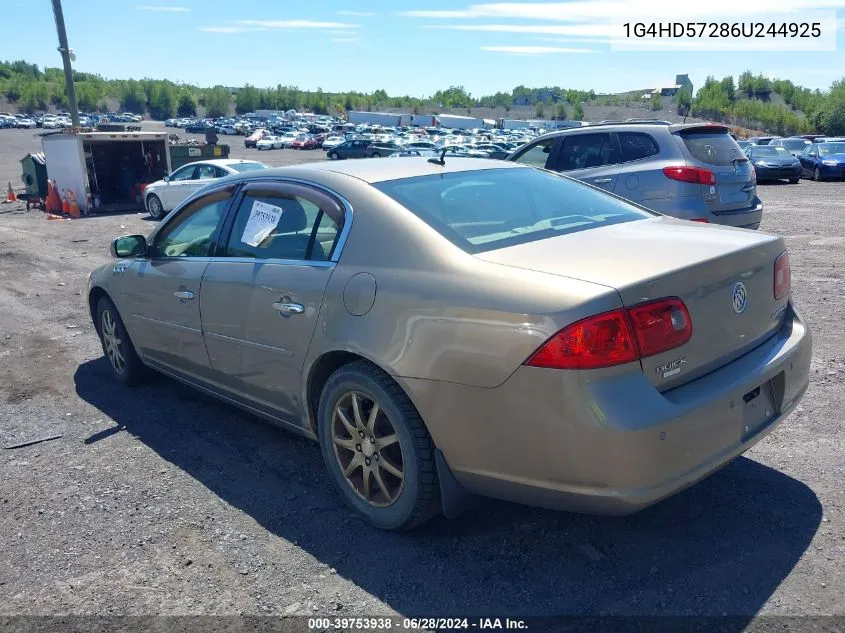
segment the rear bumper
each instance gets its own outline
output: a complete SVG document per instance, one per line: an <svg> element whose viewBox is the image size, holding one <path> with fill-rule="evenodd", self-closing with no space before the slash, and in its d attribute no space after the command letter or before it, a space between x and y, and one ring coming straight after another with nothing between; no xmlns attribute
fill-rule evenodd
<svg viewBox="0 0 845 633"><path fill-rule="evenodd" d="M707 203L699 196L694 197L672 198L640 202L645 206L665 215L687 220L705 220L709 223L748 229L758 229L761 223L763 212L763 204L761 200L755 197L752 206L742 209L717 213L713 213Z"/></svg>
<svg viewBox="0 0 845 633"><path fill-rule="evenodd" d="M798 311L789 307L783 328L765 342L728 365L679 387L660 394L639 370L611 374L609 369L578 372L521 367L502 385L492 390L417 379L400 379L422 414L437 446L443 453L457 481L474 493L537 506L602 514L630 514L690 486L749 449L788 416L807 389L812 342L810 330ZM760 387L760 395L747 405L743 397Z"/></svg>

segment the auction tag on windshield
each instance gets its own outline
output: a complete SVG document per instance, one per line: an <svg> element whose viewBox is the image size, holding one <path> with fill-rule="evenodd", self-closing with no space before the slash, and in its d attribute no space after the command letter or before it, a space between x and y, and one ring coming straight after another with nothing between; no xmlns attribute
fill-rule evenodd
<svg viewBox="0 0 845 633"><path fill-rule="evenodd" d="M283 212L282 208L258 201L254 201L249 218L243 232L241 240L244 243L257 248L270 234L277 226Z"/></svg>

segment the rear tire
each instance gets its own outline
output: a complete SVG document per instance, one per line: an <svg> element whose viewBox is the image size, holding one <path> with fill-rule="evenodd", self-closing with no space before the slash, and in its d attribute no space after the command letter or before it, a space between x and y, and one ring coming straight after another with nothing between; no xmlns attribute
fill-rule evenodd
<svg viewBox="0 0 845 633"><path fill-rule="evenodd" d="M318 436L324 460L333 483L343 499L372 525L381 529L399 531L410 529L437 515L441 508L433 442L418 412L400 386L383 371L366 361L358 361L342 367L330 376L323 389L318 407Z"/></svg>
<svg viewBox="0 0 845 633"><path fill-rule="evenodd" d="M373 153L372 156L374 158L381 158L381 154L376 152L377 153Z"/></svg>
<svg viewBox="0 0 845 633"><path fill-rule="evenodd" d="M102 297L97 304L97 331L100 337L105 357L109 362L113 376L121 383L126 386L133 386L142 381L145 371L144 366L137 353L116 307L108 297Z"/></svg>
<svg viewBox="0 0 845 633"><path fill-rule="evenodd" d="M160 220L164 215L164 211L163 206L158 196L154 194L150 194L150 195L147 199L147 204L148 210L150 214L153 219Z"/></svg>
<svg viewBox="0 0 845 633"><path fill-rule="evenodd" d="M799 181L798 177L793 179L789 179L789 183L792 184L797 184Z"/></svg>

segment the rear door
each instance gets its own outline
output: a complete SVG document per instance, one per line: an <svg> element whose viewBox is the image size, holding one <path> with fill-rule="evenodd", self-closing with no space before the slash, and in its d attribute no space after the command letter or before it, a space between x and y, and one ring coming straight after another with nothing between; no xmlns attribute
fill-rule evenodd
<svg viewBox="0 0 845 633"><path fill-rule="evenodd" d="M615 134L620 147L621 159L620 173L612 191L618 195L647 206L649 201L669 197L671 193L671 184L661 172L665 162L657 160L661 150L655 138L647 132L624 131Z"/></svg>
<svg viewBox="0 0 845 633"><path fill-rule="evenodd" d="M699 184L703 197L711 212L715 214L743 211L755 206L758 202L753 168L750 161L725 128L711 127L689 128L675 132L690 165L703 168L712 172L715 177L715 184Z"/></svg>
<svg viewBox="0 0 845 633"><path fill-rule="evenodd" d="M217 383L242 401L286 420L298 421L300 417L301 369L316 326L325 288L334 269L336 258L334 251L346 218L344 208L334 197L300 183L249 183L239 196L234 213L224 232L223 245L204 272L201 308L206 343ZM255 227L264 227L264 232L256 232Z"/></svg>
<svg viewBox="0 0 845 633"><path fill-rule="evenodd" d="M614 134L608 131L602 132L582 132L561 135L561 143L555 155L550 169L610 191L614 191L621 168L621 154Z"/></svg>
<svg viewBox="0 0 845 633"><path fill-rule="evenodd" d="M123 297L126 318L136 348L145 359L185 375L207 381L211 374L211 367L203 339L200 312L201 281L233 194L234 186L204 195L182 209L153 235L147 256L133 260L128 269L120 274L133 277L130 283L125 284L126 291Z"/></svg>

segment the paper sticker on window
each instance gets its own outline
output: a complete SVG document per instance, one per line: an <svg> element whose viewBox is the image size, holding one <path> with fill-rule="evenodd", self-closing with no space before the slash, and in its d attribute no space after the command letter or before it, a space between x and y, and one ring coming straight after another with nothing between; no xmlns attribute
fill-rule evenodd
<svg viewBox="0 0 845 633"><path fill-rule="evenodd" d="M253 247L258 247L270 234L277 226L283 212L282 208L264 203L259 201L254 201L249 218L244 229L241 241Z"/></svg>

